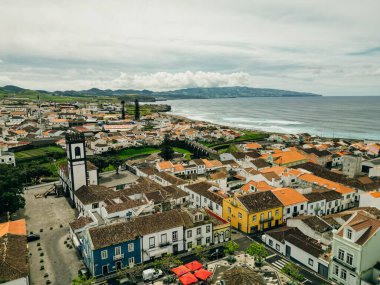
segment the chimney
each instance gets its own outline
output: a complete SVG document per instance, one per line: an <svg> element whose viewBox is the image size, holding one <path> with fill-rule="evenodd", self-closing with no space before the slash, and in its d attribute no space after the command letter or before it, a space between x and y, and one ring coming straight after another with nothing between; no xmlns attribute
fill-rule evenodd
<svg viewBox="0 0 380 285"><path fill-rule="evenodd" d="M122 120L125 120L125 101L123 100L122 99L121 104L122 104L121 117Z"/></svg>

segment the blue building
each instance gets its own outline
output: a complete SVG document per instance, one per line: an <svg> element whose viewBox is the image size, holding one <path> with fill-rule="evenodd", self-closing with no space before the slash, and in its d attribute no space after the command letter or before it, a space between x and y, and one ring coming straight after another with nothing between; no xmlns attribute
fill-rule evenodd
<svg viewBox="0 0 380 285"><path fill-rule="evenodd" d="M93 276L97 277L106 275L115 271L141 263L141 249L140 238L136 230L131 228L128 223L122 222L88 229L83 236L82 245L82 252L85 264Z"/></svg>

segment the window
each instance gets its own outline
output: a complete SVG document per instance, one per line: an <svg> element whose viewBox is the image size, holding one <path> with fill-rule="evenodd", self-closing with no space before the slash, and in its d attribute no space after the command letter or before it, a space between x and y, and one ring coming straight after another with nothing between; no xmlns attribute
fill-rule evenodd
<svg viewBox="0 0 380 285"><path fill-rule="evenodd" d="M101 253L101 259L107 259L108 257L108 251L106 250L102 250Z"/></svg>
<svg viewBox="0 0 380 285"><path fill-rule="evenodd" d="M271 219L272 217L272 212L268 212L268 219Z"/></svg>
<svg viewBox="0 0 380 285"><path fill-rule="evenodd" d="M275 210L277 211L275 212L277 217L279 214L279 210Z"/></svg>
<svg viewBox="0 0 380 285"><path fill-rule="evenodd" d="M269 239L269 246L273 246L273 240Z"/></svg>
<svg viewBox="0 0 380 285"><path fill-rule="evenodd" d="M149 240L149 248L154 248L155 246L155 237L150 237Z"/></svg>
<svg viewBox="0 0 380 285"><path fill-rule="evenodd" d="M239 217L237 218L242 219L242 215L239 211L238 216Z"/></svg>
<svg viewBox="0 0 380 285"><path fill-rule="evenodd" d="M128 245L128 252L133 252L134 250L134 245L135 244L131 243L129 244Z"/></svg>
<svg viewBox="0 0 380 285"><path fill-rule="evenodd" d="M280 245L278 244L276 244L276 250L279 251L280 251Z"/></svg>
<svg viewBox="0 0 380 285"><path fill-rule="evenodd" d="M230 234L229 230L226 230L225 233L225 238L229 238Z"/></svg>
<svg viewBox="0 0 380 285"><path fill-rule="evenodd" d="M313 259L309 258L308 260L308 264L311 266L313 266L313 261L314 263Z"/></svg>
<svg viewBox="0 0 380 285"><path fill-rule="evenodd" d="M219 205L217 203L216 205L216 210L220 209L219 208Z"/></svg>
<svg viewBox="0 0 380 285"><path fill-rule="evenodd" d="M202 229L201 228L197 228L196 232L197 230L197 235L200 235L202 233Z"/></svg>
<svg viewBox="0 0 380 285"><path fill-rule="evenodd" d="M336 265L334 265L333 272L334 275L338 276L339 274L339 267Z"/></svg>
<svg viewBox="0 0 380 285"><path fill-rule="evenodd" d="M199 201L199 197L197 196L196 198L196 202L198 202Z"/></svg>
<svg viewBox="0 0 380 285"><path fill-rule="evenodd" d="M188 250L189 249L192 248L192 242L188 242L187 245Z"/></svg>
<svg viewBox="0 0 380 285"><path fill-rule="evenodd" d="M341 274L340 275L341 279L346 280L347 275L347 271L346 270L342 268L341 270Z"/></svg>
<svg viewBox="0 0 380 285"><path fill-rule="evenodd" d="M92 209L95 209L99 207L99 203L96 203L92 204Z"/></svg>
<svg viewBox="0 0 380 285"><path fill-rule="evenodd" d="M176 231L175 230L172 234L172 241L175 242L178 240L178 232Z"/></svg>
<svg viewBox="0 0 380 285"><path fill-rule="evenodd" d="M201 239L197 239L197 246L200 246L202 243L202 239L200 238Z"/></svg>
<svg viewBox="0 0 380 285"><path fill-rule="evenodd" d="M167 242L167 234L161 234L161 244L166 244Z"/></svg>
<svg viewBox="0 0 380 285"><path fill-rule="evenodd" d="M121 247L119 246L117 247L115 247L115 255L117 256L121 255Z"/></svg>
<svg viewBox="0 0 380 285"><path fill-rule="evenodd" d="M300 210L303 210L304 209L304 205L303 204L300 206Z"/></svg>
<svg viewBox="0 0 380 285"><path fill-rule="evenodd" d="M129 265L131 265L135 263L134 257L130 257L128 260Z"/></svg>
<svg viewBox="0 0 380 285"><path fill-rule="evenodd" d="M346 231L347 238L350 239L352 238L352 230L348 229Z"/></svg>
<svg viewBox="0 0 380 285"><path fill-rule="evenodd" d="M348 254L347 252L346 260L347 264L348 264L352 265L353 263L353 255L352 254Z"/></svg>
<svg viewBox="0 0 380 285"><path fill-rule="evenodd" d="M344 251L340 249L339 248L338 255L338 259L342 260L343 262L344 260Z"/></svg>
<svg viewBox="0 0 380 285"><path fill-rule="evenodd" d="M211 226L207 225L209 226L206 226L206 233L209 233L211 229Z"/></svg>
<svg viewBox="0 0 380 285"><path fill-rule="evenodd" d="M290 208L287 208L287 212L289 215L290 211Z"/></svg>
<svg viewBox="0 0 380 285"><path fill-rule="evenodd" d="M206 243L209 244L210 242L210 237L207 237L206 239Z"/></svg>
<svg viewBox="0 0 380 285"><path fill-rule="evenodd" d="M206 204L207 202L207 198L205 196L204 201Z"/></svg>
<svg viewBox="0 0 380 285"><path fill-rule="evenodd" d="M191 238L192 236L192 230L189 230L187 233L187 238Z"/></svg>
<svg viewBox="0 0 380 285"><path fill-rule="evenodd" d="M231 211L231 208L229 206L228 208L228 212L230 215Z"/></svg>
<svg viewBox="0 0 380 285"><path fill-rule="evenodd" d="M310 206L310 209L313 209L314 205L312 203Z"/></svg>
<svg viewBox="0 0 380 285"><path fill-rule="evenodd" d="M257 221L256 220L256 215L254 215L253 218L253 222Z"/></svg>
<svg viewBox="0 0 380 285"><path fill-rule="evenodd" d="M297 208L298 210L297 206L294 206L294 207L293 211L296 212L297 212Z"/></svg>
<svg viewBox="0 0 380 285"><path fill-rule="evenodd" d="M76 148L75 146L74 153L75 153L75 157L80 156L81 156L81 150L79 146L77 146Z"/></svg>

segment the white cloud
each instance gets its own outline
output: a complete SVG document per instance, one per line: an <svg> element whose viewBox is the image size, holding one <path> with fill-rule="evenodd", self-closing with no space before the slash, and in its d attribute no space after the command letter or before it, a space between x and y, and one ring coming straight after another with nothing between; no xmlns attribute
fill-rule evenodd
<svg viewBox="0 0 380 285"><path fill-rule="evenodd" d="M169 90L193 87L210 87L233 86L241 86L250 83L250 74L241 72L237 73L224 74L217 72L207 72L199 71L195 72L188 71L176 73L162 72L132 75L125 73L121 73L119 77L109 82L104 82L104 85L113 88L149 89L150 90Z"/></svg>
<svg viewBox="0 0 380 285"><path fill-rule="evenodd" d="M1 0L0 37L0 75L14 79L13 83L31 88L55 90L60 89L80 89L97 86L130 86L138 88L167 89L195 86L214 86L252 84L263 87L280 88L334 95L355 92L359 95L380 93L380 85L376 63L380 61L380 52L367 53L379 47L380 37L377 28L380 24L380 0L321 0L315 1L293 0L243 0L239 1L221 0L197 0L189 1L167 0L115 0L111 2L102 0L60 1L38 0Z"/></svg>

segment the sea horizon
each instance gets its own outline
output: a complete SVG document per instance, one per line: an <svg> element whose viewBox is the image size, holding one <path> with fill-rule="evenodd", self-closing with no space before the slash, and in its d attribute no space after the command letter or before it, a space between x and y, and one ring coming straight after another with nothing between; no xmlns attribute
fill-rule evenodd
<svg viewBox="0 0 380 285"><path fill-rule="evenodd" d="M164 103L172 106L170 114L182 116L190 119L209 122L221 125L268 132L289 134L306 133L323 137L355 139L380 140L380 125L375 122L380 122L380 96L328 96L306 97L253 97L205 99L187 99L160 101L156 103Z"/></svg>

